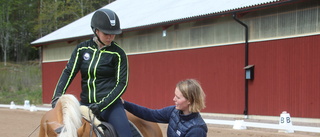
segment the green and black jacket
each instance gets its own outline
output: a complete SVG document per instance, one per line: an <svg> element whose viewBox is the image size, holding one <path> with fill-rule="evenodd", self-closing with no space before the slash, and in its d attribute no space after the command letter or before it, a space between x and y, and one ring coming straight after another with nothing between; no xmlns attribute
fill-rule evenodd
<svg viewBox="0 0 320 137"><path fill-rule="evenodd" d="M86 41L79 44L73 52L69 61L66 67L63 71L57 84L56 88L54 92L53 98L58 97L65 93L68 87L76 75L79 70L81 71L81 79L82 91L80 96L81 100L81 103L86 104L97 103L99 107L100 111L102 111L107 108L125 92L128 82L128 65L127 56L125 52L114 42L111 43L111 46L105 47L99 50L97 45L92 39Z"/></svg>

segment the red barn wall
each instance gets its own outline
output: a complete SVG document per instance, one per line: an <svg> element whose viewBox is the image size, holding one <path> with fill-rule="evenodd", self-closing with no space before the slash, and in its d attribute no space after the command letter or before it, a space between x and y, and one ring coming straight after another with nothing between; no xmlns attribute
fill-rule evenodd
<svg viewBox="0 0 320 137"><path fill-rule="evenodd" d="M57 83L59 79L61 74L67 63L67 61L62 61L60 62L54 62L42 63L42 89L43 103L50 103ZM79 99L80 95L81 88L80 84L81 80L80 73L78 73L74 80L69 87L66 93L73 94Z"/></svg>
<svg viewBox="0 0 320 137"><path fill-rule="evenodd" d="M249 114L258 115L278 115L283 111L288 111L292 117L299 117L320 118L320 74L320 35L312 36L295 38L269 41L262 42L250 43L249 53L250 52L249 63L255 65L255 79L249 83Z"/></svg>
<svg viewBox="0 0 320 137"><path fill-rule="evenodd" d="M176 83L187 78L193 78L199 80L207 96L206 101L206 108L202 112L237 114L243 114L244 104L244 44L234 44L236 45L221 46L183 50L151 53L146 54L128 55L130 72L129 84L126 92L123 97L126 100L145 106L153 108L159 108L174 104L172 100ZM260 115L277 116L283 111L287 111L294 117L320 118L320 92L320 60L319 47L320 35L287 39L258 42L251 42L249 45L249 64L255 64L255 79L249 81L249 98L248 115ZM50 103L53 91L63 69L67 62L59 62L43 63L43 103ZM78 97L81 90L80 85L80 78L78 75L66 93L74 93Z"/></svg>
<svg viewBox="0 0 320 137"><path fill-rule="evenodd" d="M213 47L194 49L164 52L136 55L129 56L130 64L130 81L128 89L124 96L127 100L146 106L153 108L160 108L169 105L174 105L173 100L175 87L177 82L190 78L197 79L202 85L207 97L206 102L207 107L203 112L228 113L232 113L237 114L242 113L244 106L244 80L243 82L244 73L243 69L244 63L244 47L241 45L233 45L229 46Z"/></svg>

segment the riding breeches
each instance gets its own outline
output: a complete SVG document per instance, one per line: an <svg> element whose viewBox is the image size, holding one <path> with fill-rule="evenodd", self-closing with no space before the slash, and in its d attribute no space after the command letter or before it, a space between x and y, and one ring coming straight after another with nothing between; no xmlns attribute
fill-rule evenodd
<svg viewBox="0 0 320 137"><path fill-rule="evenodd" d="M132 135L129 124L128 119L125 112L124 107L121 100L119 99L118 99L111 105L100 114L100 117L105 121L106 121L112 125L116 131L119 137L132 137Z"/></svg>

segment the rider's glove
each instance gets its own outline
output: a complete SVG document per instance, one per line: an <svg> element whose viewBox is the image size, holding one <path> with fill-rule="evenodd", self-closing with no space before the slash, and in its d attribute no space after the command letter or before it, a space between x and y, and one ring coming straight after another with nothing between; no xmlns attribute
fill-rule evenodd
<svg viewBox="0 0 320 137"><path fill-rule="evenodd" d="M54 98L53 98L51 102L52 108L54 108L55 107L57 102L59 98L60 97L56 97Z"/></svg>
<svg viewBox="0 0 320 137"><path fill-rule="evenodd" d="M89 105L89 107L94 115L97 117L101 116L100 115L100 111L97 104L96 103L92 103L94 104Z"/></svg>

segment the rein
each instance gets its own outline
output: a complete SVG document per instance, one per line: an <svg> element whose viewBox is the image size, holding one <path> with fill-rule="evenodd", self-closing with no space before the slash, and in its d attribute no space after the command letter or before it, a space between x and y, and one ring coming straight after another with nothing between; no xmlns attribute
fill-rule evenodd
<svg viewBox="0 0 320 137"><path fill-rule="evenodd" d="M89 120L91 127L90 128L90 132L89 137L92 137L93 136L94 128L94 121L96 116L94 114L92 118L91 114L89 109L88 113L89 115Z"/></svg>
<svg viewBox="0 0 320 137"><path fill-rule="evenodd" d="M91 125L90 132L90 136L88 137L92 137L92 135L94 131L94 128L93 130L94 126L94 120L95 116L94 115L92 119L90 114L89 117Z"/></svg>
<svg viewBox="0 0 320 137"><path fill-rule="evenodd" d="M40 127L40 123L29 135L28 137L29 137Z"/></svg>

